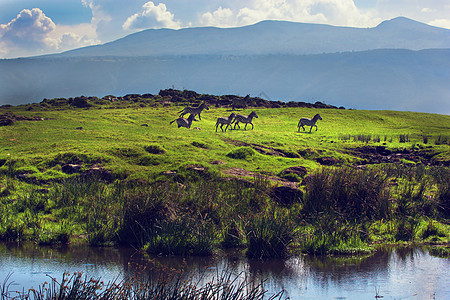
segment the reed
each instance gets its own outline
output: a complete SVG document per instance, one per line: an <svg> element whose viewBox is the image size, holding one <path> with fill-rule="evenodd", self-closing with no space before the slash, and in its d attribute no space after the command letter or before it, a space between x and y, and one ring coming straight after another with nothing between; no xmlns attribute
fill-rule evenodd
<svg viewBox="0 0 450 300"><path fill-rule="evenodd" d="M312 175L312 179L307 181L303 212L313 218L319 214L336 214L341 216L349 222L355 223L388 217L390 204L387 178L375 170L360 170L349 168L340 168L338 169L323 169Z"/></svg>
<svg viewBox="0 0 450 300"><path fill-rule="evenodd" d="M14 291L10 290L12 282L7 282L11 279L11 274L7 276L0 288L0 300L36 300L71 299L90 299L94 300L107 299L158 299L162 300L169 299L197 300L206 299L214 300L225 299L267 300L285 299L283 290L273 295L267 295L267 291L264 287L264 282L255 284L240 274L236 275L228 271L214 277L207 282L201 284L193 279L183 280L182 275L161 276L155 280L146 277L142 278L132 278L104 283L101 279L89 278L81 273L68 274L64 273L60 282L51 277L50 283L45 282L37 288L26 291Z"/></svg>
<svg viewBox="0 0 450 300"><path fill-rule="evenodd" d="M259 259L274 258L284 258L289 255L288 248L296 236L296 228L289 216L286 212L279 211L275 211L255 215L249 222L246 228L248 245L246 253L247 257Z"/></svg>

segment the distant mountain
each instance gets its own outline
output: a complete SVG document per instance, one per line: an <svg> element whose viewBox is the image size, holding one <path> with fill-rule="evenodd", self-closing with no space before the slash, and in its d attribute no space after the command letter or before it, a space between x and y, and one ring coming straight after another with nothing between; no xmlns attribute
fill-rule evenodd
<svg viewBox="0 0 450 300"><path fill-rule="evenodd" d="M134 93L142 94L149 93L157 94L160 89L165 89L173 86L178 89L187 89L202 93L221 95L228 94L257 96L261 94L273 100L314 102L321 101L332 105L360 109L381 109L413 111L450 114L450 49L441 49L414 51L393 49L313 55L263 55L241 56L204 55L151 57L62 57L30 58L0 61L0 83L9 88L0 88L0 98L3 104L27 103L40 101L44 98L73 97L82 95L103 97L110 94L118 96Z"/></svg>
<svg viewBox="0 0 450 300"><path fill-rule="evenodd" d="M246 55L287 54L316 54L379 49L403 49L418 50L434 48L450 48L450 30L431 26L402 17L383 22L374 28L361 28L339 27L327 25L298 23L282 21L265 21L249 26L234 28L215 28L211 27L187 28L178 30L164 29L155 29L145 30L106 44L87 47L66 52L57 56L133 56L178 55Z"/></svg>
<svg viewBox="0 0 450 300"><path fill-rule="evenodd" d="M270 97L270 100L315 102L320 101L337 106L360 109L387 109L450 114L450 30L430 26L405 18L397 18L382 23L373 28L354 28L275 21L265 21L254 25L237 28L191 28L176 30L163 29L142 31L107 44L82 48L54 55L16 59L0 60L0 104L21 104L40 101L44 98L115 95L157 93L161 90L172 87L217 95L232 94Z"/></svg>

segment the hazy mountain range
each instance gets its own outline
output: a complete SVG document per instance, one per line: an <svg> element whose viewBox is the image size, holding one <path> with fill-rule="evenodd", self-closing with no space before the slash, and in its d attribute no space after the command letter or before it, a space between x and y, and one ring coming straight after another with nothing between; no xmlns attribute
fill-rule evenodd
<svg viewBox="0 0 450 300"><path fill-rule="evenodd" d="M0 104L19 104L40 101L44 98L86 96L122 95L130 93L158 93L160 89L171 88L194 90L199 93L261 96L272 100L313 102L318 101L348 108L406 110L450 114L450 30L431 26L405 18L397 18L382 23L373 28L355 28L276 21L264 21L254 25L236 28L192 28L176 30L163 29L142 31L106 44L82 48L59 54L27 58L0 60Z"/></svg>

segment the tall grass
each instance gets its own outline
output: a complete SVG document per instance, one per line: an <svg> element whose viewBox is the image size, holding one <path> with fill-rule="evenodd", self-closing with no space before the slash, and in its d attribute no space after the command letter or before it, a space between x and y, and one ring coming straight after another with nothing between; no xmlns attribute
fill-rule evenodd
<svg viewBox="0 0 450 300"><path fill-rule="evenodd" d="M185 280L179 274L161 276L155 280L148 278L130 278L119 281L104 283L101 279L89 278L81 273L68 274L64 273L61 282L52 277L50 283L43 283L38 288L25 291L13 291L9 289L12 282L8 283L9 275L0 287L0 300L7 300L13 299L20 300L81 299L159 299L163 300L168 299L193 300L208 299L242 299L253 300L266 299L270 300L285 299L283 290L273 295L268 295L263 283L255 284L249 281L240 274L236 275L230 272L223 272L202 285L193 279Z"/></svg>
<svg viewBox="0 0 450 300"><path fill-rule="evenodd" d="M307 181L303 212L313 218L322 214L327 214L336 215L351 223L356 223L378 219L387 217L389 213L390 203L387 177L375 170L360 170L349 168L341 168L337 169L324 169L312 175L311 179Z"/></svg>
<svg viewBox="0 0 450 300"><path fill-rule="evenodd" d="M304 199L288 208L281 206L271 198L272 182L259 175L250 180L241 180L225 178L198 165L181 167L176 176L163 175L143 180L130 180L111 183L102 182L95 177L77 176L49 184L44 194L35 189L23 189L22 193L0 198L0 239L15 240L30 238L40 244L67 243L72 235L85 236L90 245L103 245L124 244L143 249L149 253L167 255L211 255L221 248L235 247L246 248L247 257L262 259L288 256L293 245L312 253L350 252L374 240L444 240L449 235L446 230L442 231L445 237L432 235L433 230L422 230L422 219L448 219L449 203L449 169L442 167L429 167L418 165L370 167L365 170L344 167L336 168L324 168L310 174L305 180Z"/></svg>
<svg viewBox="0 0 450 300"><path fill-rule="evenodd" d="M279 212L272 211L272 212L255 215L249 222L246 228L247 233L248 245L246 255L251 258L263 259L276 257L279 258L286 258L289 254L288 247L294 240L296 233L296 227L286 212L277 211Z"/></svg>
<svg viewBox="0 0 450 300"><path fill-rule="evenodd" d="M304 231L301 247L304 252L316 254L346 253L363 252L370 251L365 242L368 238L365 224L382 219L389 218L391 213L391 204L389 200L389 193L387 177L375 169L363 170L347 168L332 169L328 168L319 171L311 176L306 185L306 190L302 213L305 215L310 229Z"/></svg>

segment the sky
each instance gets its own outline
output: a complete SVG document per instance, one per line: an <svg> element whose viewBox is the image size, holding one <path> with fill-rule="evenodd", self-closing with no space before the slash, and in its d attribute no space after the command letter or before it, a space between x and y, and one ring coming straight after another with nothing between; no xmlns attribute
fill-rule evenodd
<svg viewBox="0 0 450 300"><path fill-rule="evenodd" d="M250 25L263 20L281 20L308 23L328 24L338 26L365 27L374 27L383 21L400 16L407 17L431 25L450 29L450 0L226 0L169 0L157 1L135 0L0 0L0 58L13 58L55 53L81 47L109 42L141 30L163 28L178 29L192 27L214 26L223 28Z"/></svg>

